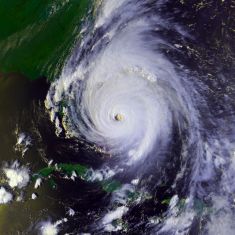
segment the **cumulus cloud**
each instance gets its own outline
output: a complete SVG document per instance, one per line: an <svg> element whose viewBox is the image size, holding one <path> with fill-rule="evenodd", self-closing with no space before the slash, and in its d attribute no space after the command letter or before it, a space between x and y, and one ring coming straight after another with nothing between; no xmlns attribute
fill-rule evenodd
<svg viewBox="0 0 235 235"><path fill-rule="evenodd" d="M20 165L17 160L11 166L3 169L4 172L8 180L8 182L9 186L13 188L18 187L16 188L21 188L25 187L28 183L30 179L29 173L29 169L27 167L21 166Z"/></svg>
<svg viewBox="0 0 235 235"><path fill-rule="evenodd" d="M0 204L5 204L10 202L11 200L12 202L13 197L11 193L7 192L5 188L4 187L0 187Z"/></svg>
<svg viewBox="0 0 235 235"><path fill-rule="evenodd" d="M57 235L59 231L56 225L57 224L54 224L50 222L46 222L42 224L41 229L41 234L44 235Z"/></svg>

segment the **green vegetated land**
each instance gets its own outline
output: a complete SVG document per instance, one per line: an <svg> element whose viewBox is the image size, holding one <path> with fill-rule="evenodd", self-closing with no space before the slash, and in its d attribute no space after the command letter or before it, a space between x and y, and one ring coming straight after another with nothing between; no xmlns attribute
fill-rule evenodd
<svg viewBox="0 0 235 235"><path fill-rule="evenodd" d="M0 74L13 73L21 74L31 79L35 79L42 76L46 77L50 80L56 78L59 74L67 56L79 34L81 23L89 8L91 1L87 0L14 0L0 0Z"/></svg>

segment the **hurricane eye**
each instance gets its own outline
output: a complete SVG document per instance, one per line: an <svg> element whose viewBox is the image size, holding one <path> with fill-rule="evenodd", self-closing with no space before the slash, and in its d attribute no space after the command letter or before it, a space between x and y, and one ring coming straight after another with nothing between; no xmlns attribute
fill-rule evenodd
<svg viewBox="0 0 235 235"><path fill-rule="evenodd" d="M124 121L124 115L123 115L119 113L115 115L114 118L115 120L119 122Z"/></svg>

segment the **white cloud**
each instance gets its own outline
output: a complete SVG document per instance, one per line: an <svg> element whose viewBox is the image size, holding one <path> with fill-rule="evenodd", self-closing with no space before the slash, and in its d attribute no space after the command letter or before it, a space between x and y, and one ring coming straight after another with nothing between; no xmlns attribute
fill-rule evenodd
<svg viewBox="0 0 235 235"><path fill-rule="evenodd" d="M21 188L25 187L28 183L30 179L29 174L29 169L23 166L20 167L20 165L17 160L8 168L4 168L3 170L8 180L8 183L10 187L14 188L16 187Z"/></svg>
<svg viewBox="0 0 235 235"><path fill-rule="evenodd" d="M13 197L11 193L7 192L5 188L4 187L0 187L0 204L5 204L10 202L11 200L12 202Z"/></svg>
<svg viewBox="0 0 235 235"><path fill-rule="evenodd" d="M122 229L121 225L115 226L111 223L114 221L122 218L124 214L126 214L129 209L125 206L122 206L117 208L113 211L111 211L105 215L102 221L103 225L105 226L105 230L110 232L113 231L117 231Z"/></svg>
<svg viewBox="0 0 235 235"><path fill-rule="evenodd" d="M59 231L56 225L57 224L53 224L50 222L46 222L42 224L41 229L41 234L44 235L57 235Z"/></svg>

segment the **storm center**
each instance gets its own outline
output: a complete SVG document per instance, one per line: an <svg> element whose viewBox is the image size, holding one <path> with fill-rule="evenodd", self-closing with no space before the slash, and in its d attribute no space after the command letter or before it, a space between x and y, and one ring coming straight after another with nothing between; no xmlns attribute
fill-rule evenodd
<svg viewBox="0 0 235 235"><path fill-rule="evenodd" d="M115 118L116 121L123 121L124 119L124 115L123 115L119 113L117 114L116 114L114 118Z"/></svg>

